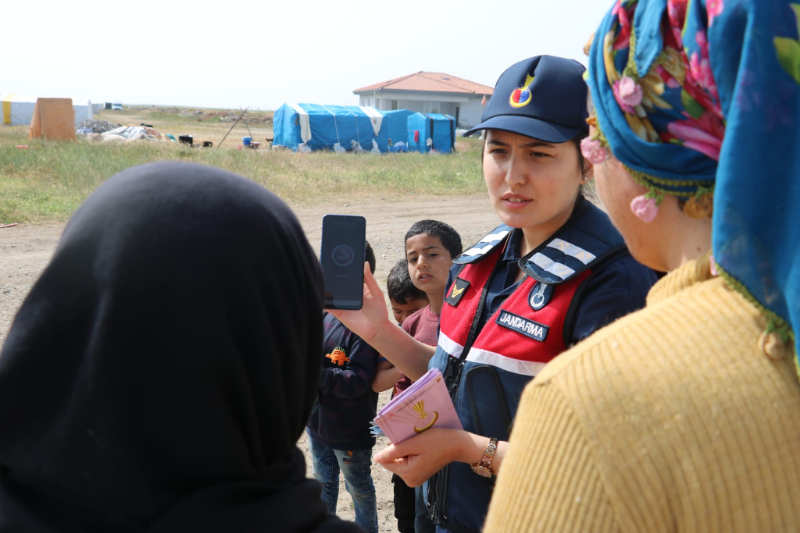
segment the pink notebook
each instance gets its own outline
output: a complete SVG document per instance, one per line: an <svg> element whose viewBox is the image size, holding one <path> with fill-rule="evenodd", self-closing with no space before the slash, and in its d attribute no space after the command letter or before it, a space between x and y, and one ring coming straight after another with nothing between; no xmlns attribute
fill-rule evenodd
<svg viewBox="0 0 800 533"><path fill-rule="evenodd" d="M454 429L463 429L440 371L434 368L430 370L401 394L397 396L380 410L374 422L392 443L396 444L434 427Z"/></svg>

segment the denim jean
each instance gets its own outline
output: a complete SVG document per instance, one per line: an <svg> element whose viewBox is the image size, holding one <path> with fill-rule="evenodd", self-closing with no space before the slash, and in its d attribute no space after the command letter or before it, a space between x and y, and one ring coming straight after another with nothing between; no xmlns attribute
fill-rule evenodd
<svg viewBox="0 0 800 533"><path fill-rule="evenodd" d="M415 488L415 533L433 533L437 530L430 518L426 503L427 483Z"/></svg>
<svg viewBox="0 0 800 533"><path fill-rule="evenodd" d="M355 512L355 522L369 533L378 533L376 494L371 474L371 464L372 450L336 450L325 445L309 436L309 440L313 464L314 476L323 485L322 500L327 503L329 513L335 515L338 501L339 483L339 471L344 475L346 491L352 496Z"/></svg>

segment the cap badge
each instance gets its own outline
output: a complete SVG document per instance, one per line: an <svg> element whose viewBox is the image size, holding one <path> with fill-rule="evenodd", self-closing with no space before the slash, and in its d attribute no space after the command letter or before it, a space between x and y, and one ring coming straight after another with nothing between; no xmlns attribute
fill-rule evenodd
<svg viewBox="0 0 800 533"><path fill-rule="evenodd" d="M532 98L530 87L534 80L534 76L527 75L524 85L513 90L510 96L509 103L513 108L520 108L526 106L531 102Z"/></svg>

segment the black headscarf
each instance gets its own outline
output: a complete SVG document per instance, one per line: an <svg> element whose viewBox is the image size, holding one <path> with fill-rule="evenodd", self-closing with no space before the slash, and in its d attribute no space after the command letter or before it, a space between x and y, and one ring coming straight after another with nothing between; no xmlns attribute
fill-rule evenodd
<svg viewBox="0 0 800 533"><path fill-rule="evenodd" d="M69 222L52 260L19 310L0 356L0 531L106 531L155 533L181 531L361 531L326 514L317 482L305 479L305 461L296 446L317 394L322 328L322 278L318 263L294 215L282 201L253 182L215 168L170 162L151 164L127 170L106 182L81 206Z"/></svg>

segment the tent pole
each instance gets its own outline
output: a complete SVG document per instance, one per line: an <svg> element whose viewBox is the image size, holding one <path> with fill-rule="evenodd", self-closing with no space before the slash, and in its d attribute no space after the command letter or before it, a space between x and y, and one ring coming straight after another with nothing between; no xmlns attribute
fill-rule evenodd
<svg viewBox="0 0 800 533"><path fill-rule="evenodd" d="M227 137L234 128L243 117L246 112L249 108L249 107L244 110L231 127L217 146L216 149L219 149L222 144ZM249 132L249 128L248 126L248 130Z"/></svg>
<svg viewBox="0 0 800 533"><path fill-rule="evenodd" d="M254 138L249 128L249 126L245 120L244 123L246 126L249 134L252 140L253 139L254 141ZM244 115L245 111L242 111L242 118ZM241 108L240 109L241 111Z"/></svg>

